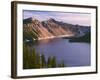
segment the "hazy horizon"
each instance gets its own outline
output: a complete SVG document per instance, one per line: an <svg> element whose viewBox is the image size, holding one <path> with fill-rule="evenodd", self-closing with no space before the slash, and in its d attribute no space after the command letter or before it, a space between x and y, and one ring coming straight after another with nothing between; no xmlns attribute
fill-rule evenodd
<svg viewBox="0 0 100 80"><path fill-rule="evenodd" d="M58 21L66 22L71 24L75 24L87 26L91 26L91 14L89 13L77 13L73 12L75 13L71 12L62 12L48 11L41 11L27 10L23 10L23 19L30 18L28 17L33 17L39 20L40 21L48 20L48 19L52 18Z"/></svg>

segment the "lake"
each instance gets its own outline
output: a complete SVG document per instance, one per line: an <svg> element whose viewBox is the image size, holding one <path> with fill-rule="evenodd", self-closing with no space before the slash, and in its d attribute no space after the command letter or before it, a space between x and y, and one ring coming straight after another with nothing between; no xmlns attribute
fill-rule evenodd
<svg viewBox="0 0 100 80"><path fill-rule="evenodd" d="M69 67L84 66L89 66L91 65L90 61L91 63L91 54L90 50L91 51L90 49L91 47L89 43L75 42L69 42L69 39L64 39L60 38L58 39L54 39L40 40L34 45L32 47L36 49L36 52L43 53L45 55L46 59L50 56L55 56L57 60L57 63L59 63L63 60L65 64Z"/></svg>

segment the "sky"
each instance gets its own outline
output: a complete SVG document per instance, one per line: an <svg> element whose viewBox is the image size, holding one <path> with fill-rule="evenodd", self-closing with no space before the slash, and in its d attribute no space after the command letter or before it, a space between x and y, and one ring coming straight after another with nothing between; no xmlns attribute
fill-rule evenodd
<svg viewBox="0 0 100 80"><path fill-rule="evenodd" d="M40 21L49 20L47 19L53 18L58 21L60 21L72 24L76 24L80 25L89 26L91 25L91 14L89 13L82 13L68 12L62 12L48 11L42 11L28 10L23 10L23 19L30 18L28 17L33 17Z"/></svg>

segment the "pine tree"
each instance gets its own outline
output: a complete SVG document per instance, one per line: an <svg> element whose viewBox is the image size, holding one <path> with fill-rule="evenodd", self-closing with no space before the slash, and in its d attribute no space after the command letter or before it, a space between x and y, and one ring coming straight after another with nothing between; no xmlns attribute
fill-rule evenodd
<svg viewBox="0 0 100 80"><path fill-rule="evenodd" d="M58 63L58 67L65 67L66 65L65 66L64 61L62 61L59 65Z"/></svg>
<svg viewBox="0 0 100 80"><path fill-rule="evenodd" d="M65 67L64 61L63 60L61 65L63 66L61 67Z"/></svg>
<svg viewBox="0 0 100 80"><path fill-rule="evenodd" d="M52 66L51 61L52 63L52 59L50 55L48 58L47 64L47 68L51 68Z"/></svg>
<svg viewBox="0 0 100 80"><path fill-rule="evenodd" d="M24 43L23 45L23 68L25 69L29 68L29 54L28 45L27 47Z"/></svg>
<svg viewBox="0 0 100 80"><path fill-rule="evenodd" d="M36 68L36 53L35 49L32 49L32 52L30 54L30 68Z"/></svg>
<svg viewBox="0 0 100 80"><path fill-rule="evenodd" d="M36 56L37 60L36 58L36 64L37 62L36 67L38 68L42 68L41 58L39 53L37 53Z"/></svg>
<svg viewBox="0 0 100 80"><path fill-rule="evenodd" d="M56 57L54 55L52 58L52 63L51 61L52 68L56 67Z"/></svg>
<svg viewBox="0 0 100 80"><path fill-rule="evenodd" d="M46 66L46 62L44 54L41 55L41 56L42 68L45 68Z"/></svg>

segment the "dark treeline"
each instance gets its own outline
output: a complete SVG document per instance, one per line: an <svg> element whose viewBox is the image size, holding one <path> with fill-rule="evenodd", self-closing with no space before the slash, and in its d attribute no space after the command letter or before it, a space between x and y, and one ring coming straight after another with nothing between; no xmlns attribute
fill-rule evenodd
<svg viewBox="0 0 100 80"><path fill-rule="evenodd" d="M73 38L68 41L72 42L83 42L90 43L91 41L91 34L90 33L91 32L87 33L83 36L77 38Z"/></svg>
<svg viewBox="0 0 100 80"><path fill-rule="evenodd" d="M43 54L37 53L36 52L34 48L31 49L27 44L26 46L24 43L23 48L23 69L30 69L43 68L50 68L61 67L65 67L64 61L63 61L59 64L58 64L55 56L49 56L47 60L46 59L44 54L42 53Z"/></svg>

